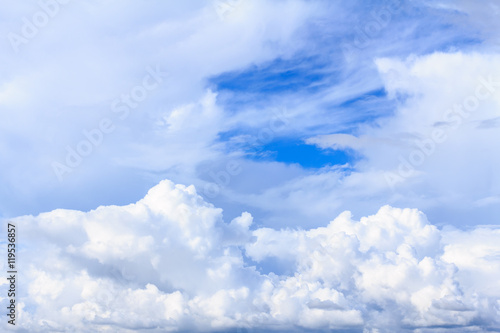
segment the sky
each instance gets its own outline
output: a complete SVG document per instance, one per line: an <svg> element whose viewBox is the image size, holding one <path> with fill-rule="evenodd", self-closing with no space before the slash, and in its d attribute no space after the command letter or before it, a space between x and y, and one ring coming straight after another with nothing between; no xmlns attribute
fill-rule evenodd
<svg viewBox="0 0 500 333"><path fill-rule="evenodd" d="M18 257L17 329L22 332L292 332L487 332L500 330L500 156L500 3L495 0L406 0L279 0L101 1L42 0L26 2L2 2L0 25L0 190L1 248L7 249L7 223L16 224ZM6 306L8 282L0 283L0 301ZM13 329L4 318L1 329Z"/></svg>

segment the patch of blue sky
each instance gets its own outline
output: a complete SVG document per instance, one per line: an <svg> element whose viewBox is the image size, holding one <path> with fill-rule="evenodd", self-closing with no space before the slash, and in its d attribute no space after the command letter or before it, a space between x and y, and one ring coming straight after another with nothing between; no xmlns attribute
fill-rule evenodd
<svg viewBox="0 0 500 333"><path fill-rule="evenodd" d="M360 125L365 125L376 126L379 119L393 115L398 105L403 102L406 96L399 96L393 99L389 98L386 92L382 87L347 99L339 102L331 102L325 103L320 107L324 110L321 115L322 123L317 125L313 128L308 130L316 135L339 133L352 134L356 135ZM340 115L344 121L340 124L332 125ZM331 131L333 126L336 131Z"/></svg>
<svg viewBox="0 0 500 333"><path fill-rule="evenodd" d="M264 108L274 104L286 104L287 96L300 96L304 99L313 99L325 90L330 89L340 83L342 76L338 69L331 59L297 56L288 60L279 59L261 66L253 66L238 72L225 73L210 79L210 84L214 90L218 92L218 102L229 113L235 113L248 107L257 108ZM380 86L356 96L349 98L341 108L350 108L359 107L363 109L371 108L373 111L380 107L372 107L367 104L384 103L387 99L380 81ZM324 105L326 114L339 105ZM363 110L356 111L362 118ZM272 103L278 99L282 102ZM371 114L369 118L375 118ZM391 107L389 105L383 109Z"/></svg>
<svg viewBox="0 0 500 333"><path fill-rule="evenodd" d="M209 86L220 93L228 92L235 93L231 96L237 100L240 96L251 95L252 101L257 96L264 98L267 96L280 95L299 92L306 93L314 93L331 84L332 74L328 69L328 63L321 57L313 56L306 56L299 54L289 59L276 58L278 59L258 65L253 65L247 68L237 71L223 73L217 76L211 77L208 81Z"/></svg>
<svg viewBox="0 0 500 333"><path fill-rule="evenodd" d="M245 152L248 158L255 160L272 160L285 163L296 163L305 168L319 168L329 165L340 165L348 162L352 164L356 159L352 152L327 150L322 150L312 145L305 144L298 136L294 138L290 137L276 136L271 142L262 141L256 133L257 129L242 125L227 131L219 133L218 142L225 143L225 148L228 152L237 150ZM385 90L381 88L354 97L336 104L322 104L323 110L320 114L321 122L307 128L301 134L310 137L316 135L338 133L356 134L356 131L360 124L373 123L382 116L391 115L395 109L396 101L388 99ZM339 114L345 114L343 124L333 126Z"/></svg>
<svg viewBox="0 0 500 333"><path fill-rule="evenodd" d="M256 138L256 136L249 134L241 140L236 139L246 135L240 130L233 130L219 133L219 142L224 142L226 151L239 151L243 153L246 158L255 161L274 161L289 164L297 164L306 169L317 169L329 166L349 165L345 172L351 170L362 157L357 153L351 150L344 150L322 149L314 145L306 144L301 138L285 137L277 137L270 141L264 142ZM323 133L329 133L324 128Z"/></svg>
<svg viewBox="0 0 500 333"><path fill-rule="evenodd" d="M338 106L341 107L348 107L355 106L361 104L369 103L376 100L385 99L387 96L385 89L381 88L380 88L355 97L347 100L343 102Z"/></svg>
<svg viewBox="0 0 500 333"><path fill-rule="evenodd" d="M463 51L472 50L477 50L484 41L479 38L470 37L470 38L457 37L452 39L441 45L432 49L432 51L441 52L454 52L459 50Z"/></svg>
<svg viewBox="0 0 500 333"><path fill-rule="evenodd" d="M238 129L233 129L228 131L220 132L218 134L218 142L229 142L231 139L236 137L245 133L242 128ZM245 144L244 142L241 144Z"/></svg>
<svg viewBox="0 0 500 333"><path fill-rule="evenodd" d="M275 140L263 145L251 147L246 151L248 158L255 160L270 160L290 164L297 164L306 169L318 169L326 166L343 165L347 163L351 164L355 159L355 155L348 151L336 150L325 150L313 145L309 145L298 139L281 139Z"/></svg>

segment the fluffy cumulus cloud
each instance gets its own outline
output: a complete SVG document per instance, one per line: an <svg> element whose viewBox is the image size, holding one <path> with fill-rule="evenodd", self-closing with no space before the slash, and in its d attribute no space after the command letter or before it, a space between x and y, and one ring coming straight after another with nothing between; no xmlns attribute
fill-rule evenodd
<svg viewBox="0 0 500 333"><path fill-rule="evenodd" d="M344 212L327 225L313 229L274 229L256 226L251 215L246 212L229 222L223 220L222 210L204 201L193 186L176 185L166 180L153 187L143 199L126 206L102 206L89 212L58 210L34 216L23 216L10 220L18 227L21 264L18 289L19 330L28 332L76 331L80 332L175 331L223 331L316 330L335 329L359 332L419 331L421 332L500 330L500 286L497 281L500 268L500 229L486 226L464 231L449 227L438 229L418 210L383 206L376 214L356 220L350 212ZM7 289L6 281L2 281L2 289ZM274 262L271 268L265 263Z"/></svg>

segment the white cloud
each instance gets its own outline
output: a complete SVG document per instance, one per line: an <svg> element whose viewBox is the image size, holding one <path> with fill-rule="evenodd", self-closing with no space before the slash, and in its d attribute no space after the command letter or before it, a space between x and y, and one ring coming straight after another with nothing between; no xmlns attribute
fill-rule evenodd
<svg viewBox="0 0 500 333"><path fill-rule="evenodd" d="M461 327L478 331L499 328L500 296L497 280L500 263L500 234L496 228L479 227L468 231L447 228L440 230L428 222L424 214L414 209L401 209L384 206L375 214L356 221L349 212L344 212L326 226L307 230L254 228L251 214L245 213L228 223L224 223L221 210L204 201L191 186L187 187L165 180L150 190L144 199L126 206L103 206L88 212L57 210L37 216L24 216L12 219L20 233L19 245L23 249L19 256L19 326L31 332L62 330L80 331L173 330L217 330L229 328L274 329L324 329L347 328L364 329L368 332L422 328L432 332L434 327ZM261 270L270 259L287 266L289 273L283 275Z"/></svg>

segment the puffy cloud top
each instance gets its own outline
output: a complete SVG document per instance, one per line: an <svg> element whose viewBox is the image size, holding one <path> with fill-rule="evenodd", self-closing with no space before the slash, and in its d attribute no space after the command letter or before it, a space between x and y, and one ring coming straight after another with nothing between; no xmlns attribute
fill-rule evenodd
<svg viewBox="0 0 500 333"><path fill-rule="evenodd" d="M223 220L222 210L204 201L192 186L176 185L166 179L151 189L141 201L125 206L103 206L88 212L57 210L35 216L24 216L13 219L19 231L20 264L18 307L20 328L30 332L75 331L81 332L172 331L218 331L227 329L254 330L313 330L336 329L370 332L417 330L423 331L486 331L500 328L500 286L498 282L500 243L500 228L481 227L468 231L445 228L441 230L428 222L424 214L414 209L401 209L384 206L374 215L354 220L350 212L344 212L326 226L310 230L290 229L279 230L252 227L253 219L247 211L227 224ZM269 262L277 263L268 270Z"/></svg>

